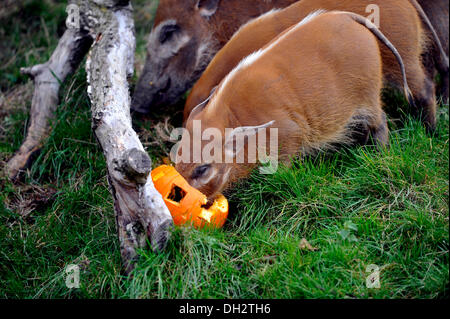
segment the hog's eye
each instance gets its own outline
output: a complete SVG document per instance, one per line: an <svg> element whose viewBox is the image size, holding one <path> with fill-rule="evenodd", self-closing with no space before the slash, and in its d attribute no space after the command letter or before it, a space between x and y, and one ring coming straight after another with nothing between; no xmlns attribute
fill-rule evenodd
<svg viewBox="0 0 450 319"><path fill-rule="evenodd" d="M192 176L193 179L199 178L204 176L209 170L211 166L210 164L206 164L206 165L199 166L194 169Z"/></svg>
<svg viewBox="0 0 450 319"><path fill-rule="evenodd" d="M161 30L159 39L161 44L163 44L168 41L172 38L174 34L180 30L180 28L178 25L172 24L171 25L167 25L162 28Z"/></svg>

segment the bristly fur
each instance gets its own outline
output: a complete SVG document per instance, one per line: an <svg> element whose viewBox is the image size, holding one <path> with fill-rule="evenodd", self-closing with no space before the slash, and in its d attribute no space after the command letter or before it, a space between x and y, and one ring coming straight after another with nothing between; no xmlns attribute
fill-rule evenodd
<svg viewBox="0 0 450 319"><path fill-rule="evenodd" d="M202 130L212 127L220 128L223 133L231 135L226 128L233 128L232 132L242 130L250 132L250 136L263 135L278 138L277 154L284 163L299 153L306 155L326 150L336 150L339 146L352 144L360 140L365 144L371 132L377 133L381 144L387 143L387 127L380 101L380 93L382 86L382 62L378 43L366 26L362 28L347 13L327 12L321 10L313 13L275 38L263 48L245 57L238 64L222 82L206 107L195 114L195 119L202 121ZM204 176L195 176L196 167L205 163L177 163L177 170L209 198L238 179L247 176L256 162L232 163L208 162L209 167ZM224 135L222 152L227 156L223 158L236 158L241 150L250 151L246 147L226 152L230 137ZM192 150L191 134L185 134L180 144ZM279 131L266 130L264 134L256 129L263 122ZM190 116L185 128L191 133L194 117ZM328 32L332 35L321 38L316 36ZM338 32L338 26L345 28L346 33ZM348 45L353 41L358 41L358 46ZM272 85L265 87L268 80ZM273 80L283 76L281 81ZM316 50L320 50L321 54L315 54ZM325 92L330 88L330 96ZM315 85L308 85L311 80ZM356 133L360 128L361 134Z"/></svg>
<svg viewBox="0 0 450 319"><path fill-rule="evenodd" d="M222 82L219 88L216 96L212 99L210 103L212 108L217 99L220 97L221 89L224 89L226 86L240 70L251 65L261 57L268 52L286 37L300 27L310 22L315 18L326 12L325 10L320 9L311 13L303 19L294 27L283 35L274 41L269 45L266 48L256 51L242 59L240 63L228 74Z"/></svg>
<svg viewBox="0 0 450 319"><path fill-rule="evenodd" d="M422 22L416 10L409 0L386 1L374 0L374 4L379 5L383 12L383 17L380 31L394 44L403 60L410 90L405 89L404 73L398 66L398 59L388 50L381 47L384 86L390 89L394 88L403 90L407 97L409 104L416 107L407 108L412 111L414 116L422 114L421 118L428 129L433 130L436 119L436 100L434 94L434 61L439 58L435 53L436 49L428 38ZM357 0L349 1L319 0L301 0L284 9L266 14L254 20L241 28L218 54L213 59L189 95L184 111L184 121L186 121L191 110L208 96L211 88L218 85L248 56L266 46L274 39L280 36L280 30L287 30L294 26L308 14L318 8L322 8L330 11L334 10L347 11L366 16L366 6ZM436 66L443 79L444 88L448 88L448 70ZM400 19L402 24L397 24Z"/></svg>

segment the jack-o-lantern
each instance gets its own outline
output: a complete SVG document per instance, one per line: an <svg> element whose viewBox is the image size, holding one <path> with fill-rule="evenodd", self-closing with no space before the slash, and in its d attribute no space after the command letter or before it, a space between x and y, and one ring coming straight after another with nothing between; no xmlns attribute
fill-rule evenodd
<svg viewBox="0 0 450 319"><path fill-rule="evenodd" d="M151 174L155 187L162 196L173 218L175 225L182 225L191 222L196 228L200 228L209 225L220 228L225 222L228 215L228 201L223 195L219 195L211 206L207 207L207 199L205 195L193 187L176 171L174 167L166 165L162 165L153 170Z"/></svg>

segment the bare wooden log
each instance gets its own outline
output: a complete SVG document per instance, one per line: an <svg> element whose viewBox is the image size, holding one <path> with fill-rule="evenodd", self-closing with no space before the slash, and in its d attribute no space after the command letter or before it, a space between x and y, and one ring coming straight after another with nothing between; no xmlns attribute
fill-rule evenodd
<svg viewBox="0 0 450 319"><path fill-rule="evenodd" d="M18 152L9 162L7 168L10 177L15 178L27 165L33 154L39 150L50 130L49 123L58 104L58 95L60 86L67 76L74 71L91 47L86 64L89 96L92 104L92 122L93 130L106 158L110 189L114 199L114 205L122 258L127 272L132 271L136 254L136 249L145 246L148 237L155 252L164 248L170 236L173 220L161 196L154 187L150 174L151 170L151 162L131 124L129 87L127 81L134 71L134 52L135 48L134 25L132 17L132 8L129 0L69 0L69 5L75 5L78 16L74 17L77 27L69 29L65 32L48 62L29 68L25 68L21 71L33 77L35 85L31 111L31 121L25 141Z"/></svg>
<svg viewBox="0 0 450 319"><path fill-rule="evenodd" d="M147 235L150 239L153 250L158 251L164 248L170 235L173 220L161 196L156 190L151 179L151 162L131 124L129 87L127 80L134 73L134 52L135 48L134 25L131 5L128 0L80 0L81 12L86 16L82 19L88 22L91 35L96 39L88 56L86 67L88 75L88 92L92 106L93 130L106 158L110 188L113 195L122 257L128 272L132 269L137 247L144 247Z"/></svg>
<svg viewBox="0 0 450 319"><path fill-rule="evenodd" d="M30 113L30 124L28 128L26 138L17 153L11 158L7 164L6 169L9 178L13 180L17 178L22 170L26 169L35 153L39 151L50 131L50 122L54 117L54 113L59 102L58 96L61 82L62 84L68 75L74 72L87 52L92 42L91 36L81 30L68 29L63 35L49 60L46 63L27 68L22 68L21 73L29 75L33 78L35 86Z"/></svg>

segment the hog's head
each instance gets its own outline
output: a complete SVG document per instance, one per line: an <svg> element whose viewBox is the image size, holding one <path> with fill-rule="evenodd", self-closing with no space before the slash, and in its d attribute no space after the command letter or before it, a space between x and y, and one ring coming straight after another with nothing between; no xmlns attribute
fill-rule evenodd
<svg viewBox="0 0 450 319"><path fill-rule="evenodd" d="M266 134L266 128L273 126L274 120L259 126L243 126L227 128L221 119L208 120L204 117L196 115L189 117L180 142L178 144L178 148L175 148L176 154L170 157L175 157L176 167L177 171L186 179L189 184L199 190L208 197L209 202L213 200L215 196L225 190L236 181L249 175L252 170L257 164L257 159L256 154L249 156L249 142L254 137L259 134Z"/></svg>
<svg viewBox="0 0 450 319"><path fill-rule="evenodd" d="M161 0L158 7L152 31L148 39L146 62L135 89L130 109L140 113L148 113L154 108L164 105L174 104L193 84L199 77L217 50L217 43L209 26L209 21L216 12L219 6L220 0Z"/></svg>

